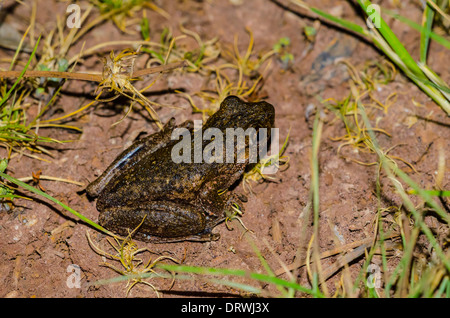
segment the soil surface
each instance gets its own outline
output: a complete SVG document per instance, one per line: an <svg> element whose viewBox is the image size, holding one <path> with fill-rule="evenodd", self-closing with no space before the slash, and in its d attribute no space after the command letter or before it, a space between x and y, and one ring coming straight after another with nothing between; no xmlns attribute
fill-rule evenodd
<svg viewBox="0 0 450 318"><path fill-rule="evenodd" d="M251 0L239 1L154 1L171 16L167 19L153 10L145 9L150 25L150 38L157 42L164 28L169 27L175 35L181 35L180 26L195 32L205 41L218 37L218 46L232 47L236 37L239 50L243 56L249 44L248 28L254 35L253 59L269 51L281 38L288 37L291 43L288 49L294 58L287 66L275 54L259 69L265 82L256 95L274 105L276 113L275 127L279 128L281 142L289 135L289 144L284 155L289 157L289 164L276 174L276 181L253 184L251 193L245 191L241 182L234 191L249 197L241 220L251 232L244 233L236 220L216 227L213 231L222 235L218 241L205 243L191 242L152 244L136 241L137 247L152 250L138 255L144 262L162 255L183 261L184 265L234 269L265 273L265 269L253 247L257 248L272 270L281 273L282 265L290 265L297 258L303 259L312 232L311 219L304 219L308 207L311 177L312 128L317 109L322 109L324 124L319 155L320 181L320 224L319 247L324 252L343 245L373 237L378 206L376 191L377 165L364 165L355 161L370 163L376 161L375 155L344 144L347 140L336 140L346 134L343 122L321 105L321 99L343 100L351 91L349 67L338 61L349 61L360 73L368 63L383 62L382 54L365 40L326 23L317 23L315 17L286 1ZM0 212L0 297L125 297L127 290L127 281L103 284L95 282L121 276L102 264L104 259L89 245L86 232L94 244L109 253L115 254L105 235L87 225L62 208L30 192L17 192L34 200L16 199L13 210ZM119 153L137 138L158 131L147 112L138 107L117 125L111 126L123 117L129 104L125 98L111 102L99 103L66 123L81 128L83 132L41 127L38 134L61 140L75 140L69 143L49 145L52 156L40 154L47 162L21 155L13 156L6 171L17 178L29 177L41 170L43 175L73 180L86 185L100 174ZM397 73L395 79L386 84L378 84L374 94L377 99L391 104L387 110L372 108L371 121L389 134L377 133L380 146L396 159L398 165L426 190L434 187L440 152L449 157L450 121L440 108L401 73ZM188 119L201 119L201 114L194 113L187 99L174 90L193 94L208 85L203 75L176 70L164 75L145 94L150 100L177 108L162 107L156 109L163 123L173 116L179 124ZM196 276L189 280L156 278L148 281L159 290L161 297L235 297L247 294L238 289L218 284ZM139 26L142 10L129 17L128 33L121 32L111 20L97 25L71 47L68 56L75 56L82 48L113 40L141 41ZM81 186L63 182L41 180L40 184L46 192L94 221L99 217L93 200L89 199ZM69 113L93 100L96 83L67 80L54 106L41 117L47 119ZM63 19L67 6L65 1L39 1L35 32L48 35L55 27L57 16ZM27 28L32 7L5 0L2 10L8 10L4 20L22 32ZM328 12L362 24L360 12L347 1L307 1ZM416 60L419 56L420 33L388 17L388 22ZM447 50L432 42L428 64L446 82L450 82ZM120 51L131 45L111 45L99 49L99 54L82 60L76 67L77 72L102 71L101 55L106 57L111 50ZM421 21L420 1L402 1L400 9L395 1L382 1L383 6L400 11L413 21ZM382 175L382 207L401 206L401 201L387 177ZM129 297L157 297L150 285L138 284L129 291ZM262 289L265 295L278 295L276 287L242 278L232 278L234 282L247 283ZM333 296L339 285L343 271L337 271L327 282L328 293ZM347 265L354 280L363 263L362 256ZM302 285L311 286L306 269L302 267L294 273ZM178 44L188 49L198 49L196 41L189 37ZM317 33L314 39L307 39L303 31L306 26L316 26ZM28 110L27 118L33 118L40 110L35 101ZM337 255L322 260L323 269L333 266ZM80 268L80 287L73 286L73 274ZM427 221L438 234L439 223L431 215ZM0 49L0 58L13 57L14 51ZM387 210L385 217L394 224L395 210ZM450 189L448 168L441 186ZM137 58L136 68L144 67L147 57ZM388 260L390 266L396 265L399 259L394 253ZM141 89L150 83L151 77L135 85ZM199 107L208 107L207 101L196 97ZM112 265L122 270L119 261L107 260ZM82 15L88 4L81 1ZM88 21L98 14L95 8ZM2 148L1 157L7 157L6 150ZM281 278L289 279L288 274L279 274ZM29 55L23 53L22 61Z"/></svg>

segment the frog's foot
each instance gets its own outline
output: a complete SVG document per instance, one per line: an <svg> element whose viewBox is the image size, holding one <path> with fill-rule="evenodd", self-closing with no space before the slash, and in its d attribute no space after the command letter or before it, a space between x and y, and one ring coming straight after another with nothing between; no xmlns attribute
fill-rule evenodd
<svg viewBox="0 0 450 318"><path fill-rule="evenodd" d="M245 211L244 207L242 203L247 202L247 198L244 196L233 193L231 194L230 194L226 202L225 208L226 214L228 218L237 215L242 215Z"/></svg>
<svg viewBox="0 0 450 318"><path fill-rule="evenodd" d="M147 242L152 243L172 243L186 241L203 242L216 241L220 238L220 234L208 232L210 233L204 233L181 237L158 237L143 233L136 233L136 239Z"/></svg>

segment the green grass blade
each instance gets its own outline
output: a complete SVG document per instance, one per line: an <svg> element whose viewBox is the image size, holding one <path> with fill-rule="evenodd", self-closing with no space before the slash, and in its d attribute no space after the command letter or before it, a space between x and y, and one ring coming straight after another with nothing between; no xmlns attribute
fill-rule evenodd
<svg viewBox="0 0 450 318"><path fill-rule="evenodd" d="M444 277L443 281L442 281L440 286L439 289L434 296L434 298L441 298L443 293L446 291L444 290L448 290L449 286L449 279L448 277Z"/></svg>
<svg viewBox="0 0 450 318"><path fill-rule="evenodd" d="M423 14L422 29L421 33L420 46L420 59L421 63L426 64L430 38L430 33L432 28L434 16L434 10L427 4L426 3L425 8Z"/></svg>
<svg viewBox="0 0 450 318"><path fill-rule="evenodd" d="M430 196L448 197L450 197L450 191L442 190L423 190L425 194L426 193ZM410 194L420 194L415 190L411 190L407 192Z"/></svg>
<svg viewBox="0 0 450 318"><path fill-rule="evenodd" d="M21 181L2 172L0 172L0 177L1 177L29 191L39 195L57 204L71 213L86 223L99 230L109 235L114 236L114 234L104 228L78 212L56 199L44 192L25 183Z"/></svg>
<svg viewBox="0 0 450 318"><path fill-rule="evenodd" d="M441 260L449 272L450 270L450 261L446 256L429 227L422 220L422 216L416 209L414 205L405 192L396 178L395 180L395 175L401 179L412 188L417 191L420 196L447 224L450 224L450 217L433 199L427 192L420 188L418 184L413 181L409 176L400 169L392 164L385 156L379 148L377 140L365 111L363 107L359 107L360 112L367 128L375 150L379 158L383 168L391 180L398 193L401 197L405 206L413 215L417 223L417 225L425 235L430 243L433 247L437 255Z"/></svg>
<svg viewBox="0 0 450 318"><path fill-rule="evenodd" d="M443 95L450 101L450 89L444 81L432 70L426 65L419 62L419 66L432 82L428 85L432 85L439 90L440 90Z"/></svg>
<svg viewBox="0 0 450 318"><path fill-rule="evenodd" d="M379 18L380 25L377 29L386 41L399 57L405 64L413 74L415 74L417 77L427 79L423 73L409 53L401 42L387 24L381 16L381 12ZM364 12L368 12L369 8L368 7L373 4L368 0L357 0Z"/></svg>
<svg viewBox="0 0 450 318"><path fill-rule="evenodd" d="M91 286L95 286L104 285L126 281L135 280L139 280L149 278L158 278L173 279L174 277L173 275L162 273L158 273L146 272L148 273L129 274L118 276L111 278L98 280L87 285ZM208 279L209 282L219 285L223 286L227 286L244 291L249 293L258 294L262 292L260 288L246 284L240 283L235 282L223 279ZM188 275L177 275L176 278L178 280L193 280L193 277Z"/></svg>
<svg viewBox="0 0 450 318"><path fill-rule="evenodd" d="M41 37L40 35L33 50L24 68L19 76L13 85L0 102L0 109L1 109L4 103L8 100L10 95L21 80L26 71L30 64L32 59L33 59L40 41Z"/></svg>
<svg viewBox="0 0 450 318"><path fill-rule="evenodd" d="M316 292L310 289L291 281L287 281L280 278L268 275L251 272L239 269L216 268L202 267L198 267L182 265L173 265L167 264L159 263L155 266L172 272L185 273L208 275L236 276L241 277L245 277L259 281L289 288L302 292L310 294L320 298L324 296L318 291Z"/></svg>
<svg viewBox="0 0 450 318"><path fill-rule="evenodd" d="M384 40L397 56L395 56L390 52L388 48L382 45L378 41L378 45L405 73L411 79L437 103L441 106L446 113L450 116L450 104L448 101L434 85L429 85L427 76L426 75L414 60L398 38L382 18L380 13L379 19L380 27L372 32L379 32ZM364 12L368 12L368 6L372 5L369 0L357 0ZM374 41L376 37L374 36Z"/></svg>
<svg viewBox="0 0 450 318"><path fill-rule="evenodd" d="M421 67L417 64L403 45L379 14L379 28L374 28L369 31L362 27L349 21L344 20L333 16L315 8L311 7L302 1L298 0L290 0L299 6L317 14L322 17L328 20L336 23L350 31L354 31L365 36L372 41L378 48L384 52L389 59L393 62L422 90L429 96L450 116L450 104L448 100L441 92L443 91L440 87L436 87L436 82L433 78L431 83ZM449 41L437 36L434 32L422 31L428 36L434 39L437 39L447 47ZM367 0L357 0L361 7L366 13L374 11L368 10L372 3ZM417 25L420 30L424 29Z"/></svg>
<svg viewBox="0 0 450 318"><path fill-rule="evenodd" d="M311 7L311 11L323 17L352 31L356 32L360 34L365 35L367 34L364 28L357 24L351 22L347 20L338 18L332 15L320 10L316 8Z"/></svg>
<svg viewBox="0 0 450 318"><path fill-rule="evenodd" d="M349 30L353 31L362 35L367 35L367 33L365 29L359 25L347 20L336 17L323 11L313 7L311 7L307 5L302 1L294 0L291 1L301 7L311 11L316 14L345 28Z"/></svg>
<svg viewBox="0 0 450 318"><path fill-rule="evenodd" d="M450 49L450 41L429 29L425 28L427 27L422 26L415 22L393 11L387 9L383 9L383 13L385 13L401 22L418 31L425 36L426 36L435 41L439 44L443 46L448 49Z"/></svg>

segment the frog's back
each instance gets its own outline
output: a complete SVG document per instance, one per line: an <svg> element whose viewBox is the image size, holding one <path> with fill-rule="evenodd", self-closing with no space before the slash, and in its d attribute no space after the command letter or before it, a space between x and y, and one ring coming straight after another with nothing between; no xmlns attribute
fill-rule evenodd
<svg viewBox="0 0 450 318"><path fill-rule="evenodd" d="M176 140L170 141L163 147L142 158L128 169L115 177L110 181L100 195L98 200L97 207L118 206L131 206L138 202L182 200L191 203L195 201L205 185L212 185L206 188L206 192L224 190L243 174L246 164L236 163L194 163L194 155L198 150L202 151L209 142L204 140L198 146L194 141L193 134L191 132L191 163L176 163L172 157L172 149L180 141ZM224 133L229 128L240 128L244 130L250 127L257 129L273 127L274 117L274 107L266 102L252 103L246 103L231 95L223 101L219 110L209 118L203 127L204 131L209 128L215 128ZM193 149L200 146L202 149Z"/></svg>
<svg viewBox="0 0 450 318"><path fill-rule="evenodd" d="M211 171L215 171L214 165L201 163L175 163L171 156L171 147L167 147L159 150L151 156L145 157L138 163L116 178L111 181L99 197L98 204L105 206L119 206L128 205L137 201L147 202L149 201L177 199L178 200L193 201L204 184L211 176Z"/></svg>

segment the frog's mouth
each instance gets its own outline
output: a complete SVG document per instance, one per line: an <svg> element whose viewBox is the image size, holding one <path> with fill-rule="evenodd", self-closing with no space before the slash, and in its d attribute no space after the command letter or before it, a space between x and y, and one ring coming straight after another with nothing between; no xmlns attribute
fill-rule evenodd
<svg viewBox="0 0 450 318"><path fill-rule="evenodd" d="M269 151L271 143L272 130L265 127L260 128L255 130L256 133L245 137L245 148L238 148L235 142L236 160L243 160L249 164L255 164L265 157L266 157Z"/></svg>

